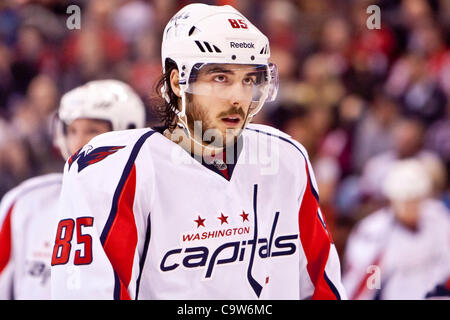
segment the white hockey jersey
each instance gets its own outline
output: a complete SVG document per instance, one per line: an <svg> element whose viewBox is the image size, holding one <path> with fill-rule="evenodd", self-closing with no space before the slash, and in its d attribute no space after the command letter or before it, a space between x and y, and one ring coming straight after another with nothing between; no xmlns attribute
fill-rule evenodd
<svg viewBox="0 0 450 320"><path fill-rule="evenodd" d="M278 130L266 126L250 125L244 132L235 148L227 151L226 163L205 164L155 130L144 129L110 132L96 137L66 163L60 205L60 218L52 259L52 299L341 299L346 298L340 277L340 265L337 253L319 210L317 189L306 152L302 146Z"/></svg>
<svg viewBox="0 0 450 320"><path fill-rule="evenodd" d="M50 299L50 263L55 234L55 228L57 221L57 205L62 183L62 174L54 173L32 178L22 183L5 194L0 204L0 299L40 299Z"/></svg>
<svg viewBox="0 0 450 320"><path fill-rule="evenodd" d="M376 211L361 221L355 228L348 240L344 260L345 267L343 281L350 299L383 299L388 300L409 299L424 299L427 293L433 290L437 285L445 283L450 275L450 218L449 213L443 204L435 200L428 200L422 203L420 210L420 217L417 230L413 231L406 228L397 222L391 209L387 208Z"/></svg>

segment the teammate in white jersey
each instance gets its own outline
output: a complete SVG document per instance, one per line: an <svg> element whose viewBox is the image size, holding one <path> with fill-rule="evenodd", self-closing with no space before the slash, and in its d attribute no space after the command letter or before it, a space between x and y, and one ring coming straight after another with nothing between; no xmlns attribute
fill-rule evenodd
<svg viewBox="0 0 450 320"><path fill-rule="evenodd" d="M268 39L240 13L230 6L210 6L203 4L192 4L183 8L169 22L163 34L162 57L164 75L159 85L166 102L163 112L165 128L112 132L96 137L66 164L59 212L60 216L52 259L52 297L56 299L340 299L347 298L340 280L340 265L336 250L319 209L317 188L306 151L299 143L274 128L248 124L265 102L275 99L278 82L276 67L268 62L270 52ZM100 152L109 152L102 161L90 165L84 159Z"/></svg>
<svg viewBox="0 0 450 320"><path fill-rule="evenodd" d="M431 198L432 182L420 160L407 159L396 162L390 170L383 184L383 193L390 200L391 205L377 211L360 221L348 240L345 256L345 271L343 281L351 299L425 299L427 295L439 295L439 292L432 292L439 285L445 284L450 276L450 218L449 213L444 204Z"/></svg>
<svg viewBox="0 0 450 320"><path fill-rule="evenodd" d="M0 204L0 299L50 299L50 262L55 234L55 227L57 223L57 205L62 183L62 173L53 173L29 179L7 193ZM60 107L58 111L59 117L55 139L56 144L66 159L78 150L96 135L113 130L123 130L129 128L143 127L145 123L145 110L142 102L129 86L116 80L101 80L90 82L68 92L62 97Z"/></svg>

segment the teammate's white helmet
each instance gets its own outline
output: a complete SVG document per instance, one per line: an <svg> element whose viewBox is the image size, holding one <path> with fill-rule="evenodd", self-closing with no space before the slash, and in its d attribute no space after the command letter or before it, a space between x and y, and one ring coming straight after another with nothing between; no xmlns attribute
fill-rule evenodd
<svg viewBox="0 0 450 320"><path fill-rule="evenodd" d="M173 60L177 65L179 72L179 82L182 95L182 102L184 102L184 93L189 91L189 82L194 73L193 68L197 71L203 66L209 64L241 64L259 66L264 72L264 78L259 88L260 93L257 97L257 106L253 108L250 117L256 114L260 109L265 101L274 101L278 90L278 74L275 65L269 63L270 51L268 38L261 32L239 12L229 5L221 6L215 6L203 4L190 4L181 9L169 22L164 30L162 44L162 57L163 71L167 59ZM185 104L180 111L176 111L179 117L185 115ZM167 89L164 85L162 92L164 98L168 100Z"/></svg>
<svg viewBox="0 0 450 320"><path fill-rule="evenodd" d="M390 168L382 185L382 189L385 196L392 201L404 201L423 198L430 194L432 187L431 179L424 166L419 160L411 159L399 160Z"/></svg>
<svg viewBox="0 0 450 320"><path fill-rule="evenodd" d="M117 80L108 79L91 81L68 92L62 96L58 113L59 120L56 130L55 143L62 153L63 157L67 159L70 155L67 147L63 128L63 124L70 125L74 120L82 118L102 120L110 122L113 131L137 128L141 128L145 126L145 108L141 99L129 85Z"/></svg>

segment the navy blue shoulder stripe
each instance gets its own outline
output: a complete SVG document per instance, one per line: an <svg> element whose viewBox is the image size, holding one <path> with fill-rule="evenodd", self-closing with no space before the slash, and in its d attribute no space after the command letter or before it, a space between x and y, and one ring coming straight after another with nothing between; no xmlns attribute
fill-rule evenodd
<svg viewBox="0 0 450 320"><path fill-rule="evenodd" d="M265 134L269 136L274 137L286 142L295 147L301 154L304 158L307 163L307 158L300 148L294 143L290 140L284 137L267 132L256 129L248 128L245 129L248 130L260 133ZM311 188L313 195L319 203L319 195L317 191L311 183ZM309 181L312 181L311 178L309 171L308 170L308 175Z"/></svg>
<svg viewBox="0 0 450 320"><path fill-rule="evenodd" d="M136 281L136 289L135 300L138 300L141 278L144 266L148 251L150 241L151 237L151 225L150 212L147 217L147 229L145 238L143 251L142 255L140 259L139 268L139 274Z"/></svg>
<svg viewBox="0 0 450 320"><path fill-rule="evenodd" d="M327 275L325 271L324 272L324 276L325 280L329 286L333 293L336 297L337 300L342 300L342 299L337 289L333 283L332 282Z"/></svg>
<svg viewBox="0 0 450 320"><path fill-rule="evenodd" d="M119 197L126 181L131 171L138 154L141 148L144 143L150 136L157 131L151 130L141 136L135 144L133 148L122 173L122 175L116 188L113 198L112 205L109 216L100 237L101 244L103 246L112 225L112 224L116 217Z"/></svg>

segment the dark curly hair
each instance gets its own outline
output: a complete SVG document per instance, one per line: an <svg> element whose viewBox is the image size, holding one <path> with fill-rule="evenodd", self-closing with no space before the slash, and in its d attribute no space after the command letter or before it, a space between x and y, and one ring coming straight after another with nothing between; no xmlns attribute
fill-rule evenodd
<svg viewBox="0 0 450 320"><path fill-rule="evenodd" d="M177 117L175 111L178 107L178 102L180 98L174 93L171 87L170 80L170 75L173 70L178 70L177 65L174 61L170 59L166 59L165 64L165 72L161 76L157 82L154 89L158 99L152 99L152 106L153 110L158 118L163 123L165 128L172 130L176 127ZM169 103L162 97L161 88L165 85L167 89L169 87L168 94L170 101Z"/></svg>

